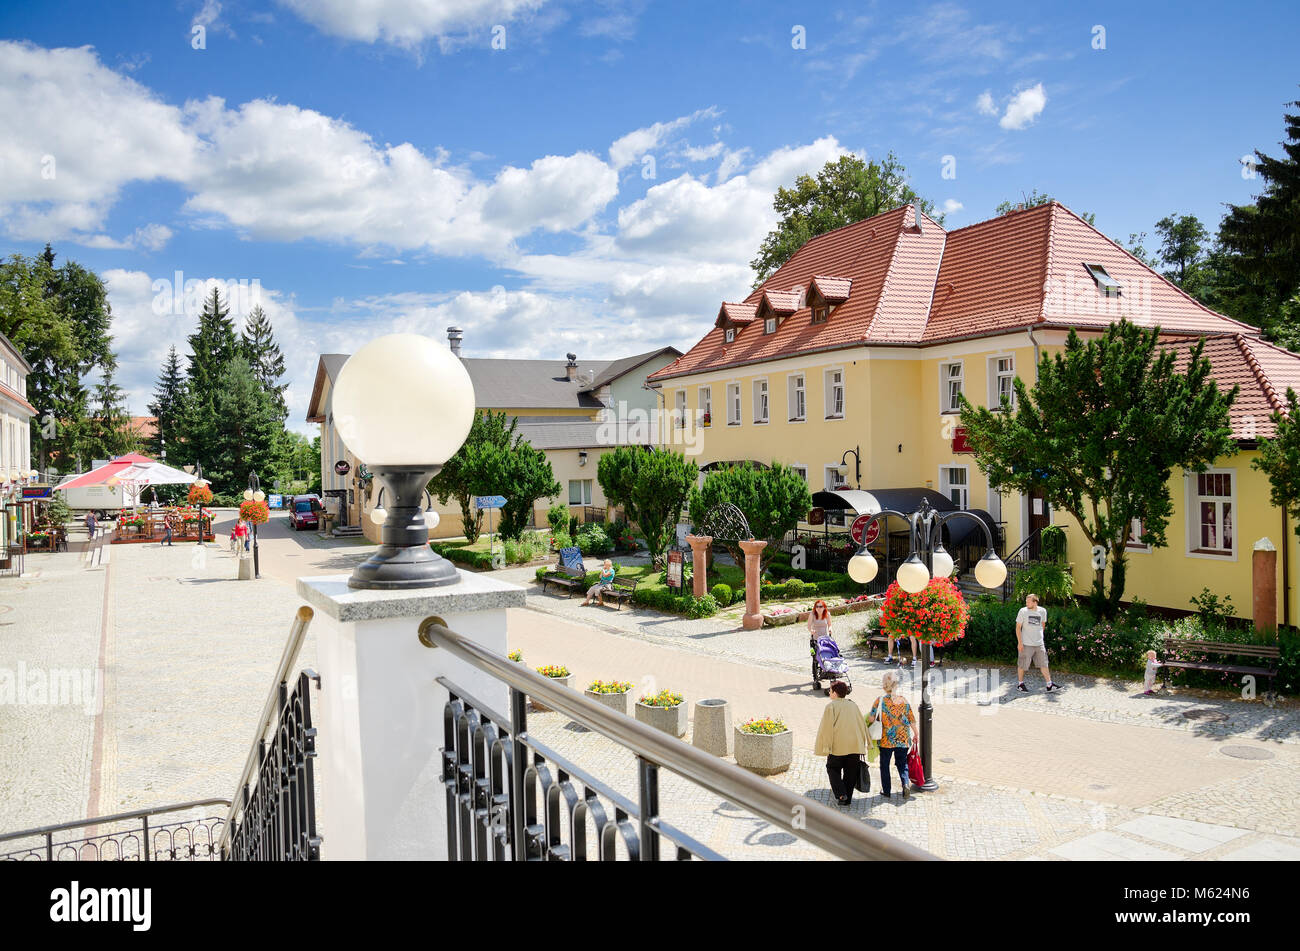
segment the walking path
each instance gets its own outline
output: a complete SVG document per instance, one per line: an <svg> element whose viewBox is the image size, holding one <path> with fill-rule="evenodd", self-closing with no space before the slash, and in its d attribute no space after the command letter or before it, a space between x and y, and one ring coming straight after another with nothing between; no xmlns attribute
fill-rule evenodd
<svg viewBox="0 0 1300 951"><path fill-rule="evenodd" d="M0 585L0 691L5 672L35 671L67 681L63 702L50 704L30 691L10 702L0 693L0 831L191 799L230 796L298 601L291 584L297 575L347 571L370 551L363 543L289 532L278 518L260 532L261 582L237 582L235 560L225 545L139 545L111 547L106 566L83 568L76 553L31 555L28 576ZM1195 696L1136 698L1132 686L1077 678L1063 695L1011 697L1005 678L985 696L935 706L935 763L941 790L901 806L874 798L855 802L853 814L941 855L952 857L1078 857L1141 854L1152 848L1180 857L1221 857L1244 850L1253 856L1300 858L1300 811L1292 791L1300 786L1295 705L1273 708ZM641 691L671 686L692 700L718 695L731 700L737 718L780 714L796 732L794 768L774 780L824 802L829 793L822 763L809 750L825 698L811 690L805 639L799 626L740 633L724 620L691 621L634 609L604 610L536 592L531 569L514 570L529 591L528 607L509 613L509 638L531 665L560 661L575 671L577 684L600 677L633 680ZM670 817L727 853L791 859L807 853L785 831L770 828L666 774L662 794ZM635 780L627 752L554 716L535 716L531 727L595 774L615 785ZM883 667L849 650L858 702L871 702ZM103 686L72 696L70 672ZM309 631L300 664L313 666L316 645ZM1182 717L1187 708L1227 716L1220 721Z"/></svg>

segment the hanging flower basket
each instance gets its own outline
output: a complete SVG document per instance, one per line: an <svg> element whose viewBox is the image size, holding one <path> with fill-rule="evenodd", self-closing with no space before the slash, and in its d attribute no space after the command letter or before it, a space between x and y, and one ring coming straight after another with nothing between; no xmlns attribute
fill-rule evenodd
<svg viewBox="0 0 1300 951"><path fill-rule="evenodd" d="M266 524L269 520L269 504L264 501L251 500L242 502L239 507L239 517L253 524Z"/></svg>
<svg viewBox="0 0 1300 951"><path fill-rule="evenodd" d="M970 612L961 592L949 578L932 578L926 588L916 594L908 594L895 582L891 583L885 595L880 620L880 633L897 637L915 637L923 643L941 646L964 637Z"/></svg>
<svg viewBox="0 0 1300 951"><path fill-rule="evenodd" d="M190 486L187 496L188 503L195 505L205 505L211 503L213 499L213 491L206 485L196 483Z"/></svg>

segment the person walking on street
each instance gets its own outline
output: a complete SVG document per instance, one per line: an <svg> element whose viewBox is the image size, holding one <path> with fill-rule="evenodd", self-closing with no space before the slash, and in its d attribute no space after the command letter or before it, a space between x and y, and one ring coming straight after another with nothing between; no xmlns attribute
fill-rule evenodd
<svg viewBox="0 0 1300 951"><path fill-rule="evenodd" d="M94 540L96 531L97 524L94 513L93 511L88 511L84 520L90 540Z"/></svg>
<svg viewBox="0 0 1300 951"><path fill-rule="evenodd" d="M825 708L815 742L815 755L824 755L832 792L839 804L848 807L851 803L863 757L866 753L867 732L864 718L856 703L846 698L850 688L843 681L835 681L830 688L832 699Z"/></svg>
<svg viewBox="0 0 1300 951"><path fill-rule="evenodd" d="M173 545L172 539L173 531L173 513L169 512L164 514L163 520L164 534L164 540L162 544L169 546Z"/></svg>
<svg viewBox="0 0 1300 951"><path fill-rule="evenodd" d="M889 670L883 675L882 682L884 694L873 703L868 718L873 721L880 721L881 726L880 747L880 769L882 796L887 799L891 797L891 785L889 769L891 759L895 762L901 783L901 794L904 800L910 797L910 788L907 759L912 742L916 720L913 710L906 698L898 694L899 674L894 670Z"/></svg>
<svg viewBox="0 0 1300 951"><path fill-rule="evenodd" d="M815 644L818 637L833 637L831 629L831 620L826 602L820 599L814 603L807 622L810 643Z"/></svg>
<svg viewBox="0 0 1300 951"><path fill-rule="evenodd" d="M1018 613L1016 621L1016 633L1018 648L1018 692L1029 693L1025 680L1025 671L1033 665L1039 668L1046 684L1046 692L1053 693L1061 689L1051 678L1045 644L1045 634L1047 619L1047 610L1039 606L1037 594L1029 593L1026 597L1026 604Z"/></svg>

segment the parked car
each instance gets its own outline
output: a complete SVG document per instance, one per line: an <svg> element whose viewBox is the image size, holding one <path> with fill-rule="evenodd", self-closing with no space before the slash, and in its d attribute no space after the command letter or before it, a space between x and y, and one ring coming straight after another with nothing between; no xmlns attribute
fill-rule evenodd
<svg viewBox="0 0 1300 951"><path fill-rule="evenodd" d="M293 530L308 529L318 529L320 525L320 517L323 507L319 498L314 495L299 495L292 498L289 508L290 514L290 526Z"/></svg>

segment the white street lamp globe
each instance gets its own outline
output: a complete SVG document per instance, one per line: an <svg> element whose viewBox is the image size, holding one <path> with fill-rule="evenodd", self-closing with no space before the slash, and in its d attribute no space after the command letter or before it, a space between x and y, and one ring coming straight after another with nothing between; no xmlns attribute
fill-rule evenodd
<svg viewBox="0 0 1300 951"><path fill-rule="evenodd" d="M440 516L438 512L432 509L426 509L424 513L424 519L427 528L431 530L437 527L440 522Z"/></svg>
<svg viewBox="0 0 1300 951"><path fill-rule="evenodd" d="M248 489L243 492L243 497L245 501L252 501L254 497L254 492L250 489Z"/></svg>
<svg viewBox="0 0 1300 951"><path fill-rule="evenodd" d="M387 509L377 506L371 509L369 516L372 522L376 524L381 525L385 522L388 516Z"/></svg>
<svg viewBox="0 0 1300 951"><path fill-rule="evenodd" d="M12 468L9 473L9 481L15 483L19 481L21 477L19 470L16 468Z"/></svg>
<svg viewBox="0 0 1300 951"><path fill-rule="evenodd" d="M258 490L253 493L253 500L260 502L265 500L266 497L264 491Z"/></svg>
<svg viewBox="0 0 1300 951"><path fill-rule="evenodd" d="M989 550L975 566L975 578L983 587L991 589L1001 586L1007 577L1007 567L993 551Z"/></svg>
<svg viewBox="0 0 1300 951"><path fill-rule="evenodd" d="M28 477L29 481L35 482L38 478L39 473L35 470L30 470L28 473Z"/></svg>
<svg viewBox="0 0 1300 951"><path fill-rule="evenodd" d="M878 572L878 563L869 551L863 549L853 556L848 563L848 574L853 581L862 584L868 583L874 579Z"/></svg>
<svg viewBox="0 0 1300 951"><path fill-rule="evenodd" d="M954 570L955 565L951 556L943 547L939 547L932 554L933 577L938 578L947 578L951 576Z"/></svg>
<svg viewBox="0 0 1300 951"><path fill-rule="evenodd" d="M930 579L930 573L924 564L914 552L898 569L896 579L901 588L909 594L916 594L925 589Z"/></svg>
<svg viewBox="0 0 1300 951"><path fill-rule="evenodd" d="M370 467L437 466L447 461L463 443L471 427L475 412L475 396L472 383L461 361L447 347L426 336L415 334L391 334L374 339L348 358L333 387L332 412L339 434L348 449Z"/></svg>

